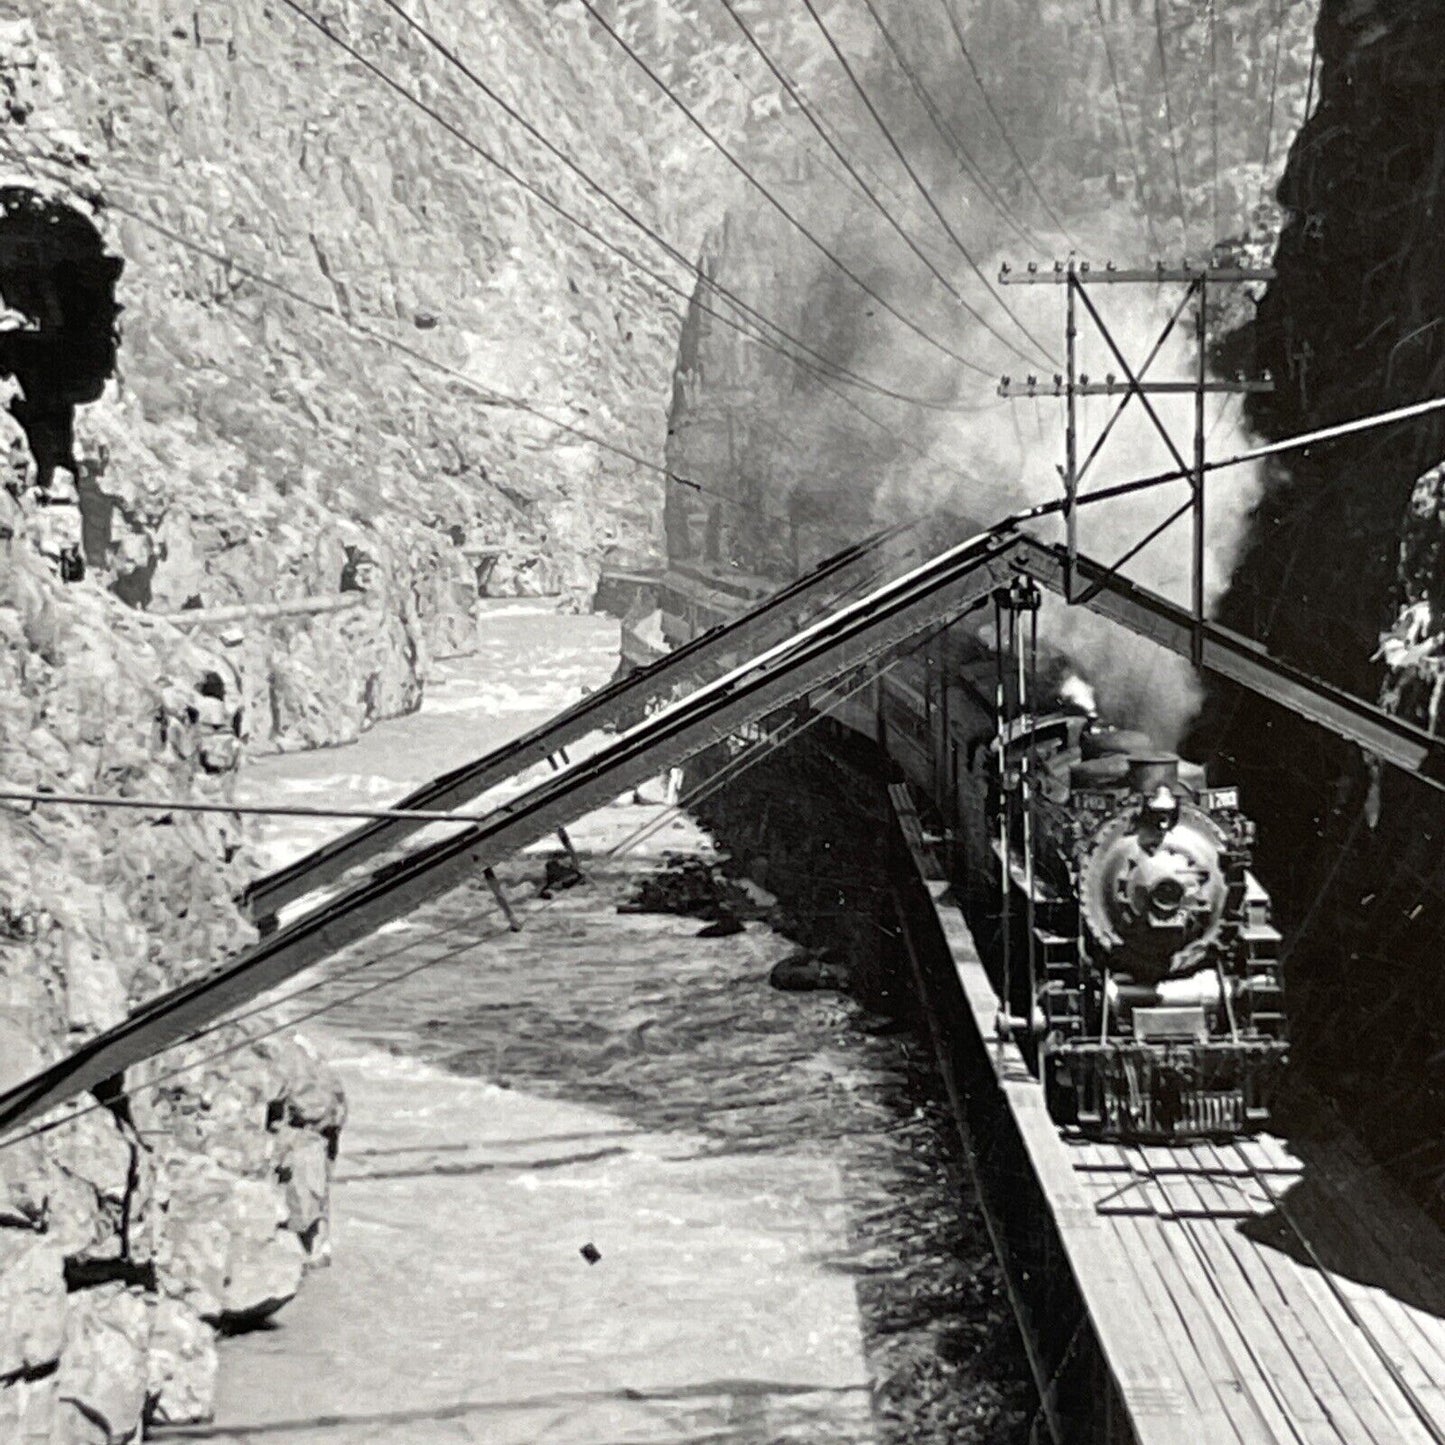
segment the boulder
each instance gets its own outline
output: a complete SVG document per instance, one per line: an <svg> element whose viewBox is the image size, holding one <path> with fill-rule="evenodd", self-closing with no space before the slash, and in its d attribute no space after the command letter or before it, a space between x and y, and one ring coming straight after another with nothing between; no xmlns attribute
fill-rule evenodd
<svg viewBox="0 0 1445 1445"><path fill-rule="evenodd" d="M828 961L824 953L805 949L796 951L775 964L769 975L769 982L775 988L785 991L810 991L846 988L848 980L847 971Z"/></svg>
<svg viewBox="0 0 1445 1445"><path fill-rule="evenodd" d="M285 1229L287 1213L280 1189L272 1182L239 1177L198 1153L173 1162L169 1170L169 1227L155 1267L161 1293L185 1303L201 1318L228 1329L245 1328L260 1322L295 1296L303 1275L305 1252L299 1241Z"/></svg>
<svg viewBox="0 0 1445 1445"><path fill-rule="evenodd" d="M9 1229L0 1230L0 1382L43 1371L59 1358L65 1331L66 1299L63 1255L44 1235Z"/></svg>
<svg viewBox="0 0 1445 1445"><path fill-rule="evenodd" d="M56 1430L57 1377L54 1372L38 1377L23 1377L0 1384L0 1439L18 1445L55 1445L59 1437Z"/></svg>
<svg viewBox="0 0 1445 1445"><path fill-rule="evenodd" d="M147 1362L152 1314L143 1291L120 1284L106 1284L69 1295L65 1334L57 1379L56 1435L66 1445L121 1445L135 1438L141 1426L147 1399Z"/></svg>
<svg viewBox="0 0 1445 1445"><path fill-rule="evenodd" d="M212 1417L218 1366L218 1357L214 1332L191 1307L177 1300L163 1296L154 1301L146 1388L151 1402L150 1423L179 1425L203 1422Z"/></svg>
<svg viewBox="0 0 1445 1445"><path fill-rule="evenodd" d="M238 1180L233 1193L230 1221L232 1227L222 1308L215 1323L230 1331L255 1327L287 1303L299 1290L304 1270L305 1252L296 1237L284 1229L285 1215L275 1190L268 1184L250 1180Z"/></svg>

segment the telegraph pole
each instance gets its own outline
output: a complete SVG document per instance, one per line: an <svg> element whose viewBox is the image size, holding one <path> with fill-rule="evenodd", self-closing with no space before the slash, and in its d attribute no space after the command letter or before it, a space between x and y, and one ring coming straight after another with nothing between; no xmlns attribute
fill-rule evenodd
<svg viewBox="0 0 1445 1445"><path fill-rule="evenodd" d="M1204 616L1206 439L1205 398L1208 394L1272 392L1271 380L1210 380L1207 370L1206 308L1210 287L1273 280L1274 269L1233 266L1157 266L1122 270L1109 263L1102 271L1071 258L1044 271L1032 262L1023 273L1004 265L998 278L1004 285L1061 285L1065 287L1066 369L1044 384L1031 374L1022 383L1004 375L997 390L1005 398L1062 397L1065 402L1064 518L1066 531L1065 594L1070 603L1088 600L1077 588L1078 537L1076 512L1080 485L1129 403L1137 398L1192 487L1189 501L1115 562L1108 571L1112 575L1186 511L1192 513L1191 610L1194 625L1193 654L1196 666L1202 659ZM1130 363L1088 291L1095 285L1183 286L1183 292L1142 364L1135 368ZM1192 299L1196 302L1195 331L1196 373L1188 380L1145 380L1146 375ZM1077 342L1080 305L1125 374L1122 382L1111 371L1101 383L1077 372ZM1192 464L1148 398L1163 394L1189 394L1195 399ZM1079 463L1078 398L1095 395L1118 397L1120 402Z"/></svg>

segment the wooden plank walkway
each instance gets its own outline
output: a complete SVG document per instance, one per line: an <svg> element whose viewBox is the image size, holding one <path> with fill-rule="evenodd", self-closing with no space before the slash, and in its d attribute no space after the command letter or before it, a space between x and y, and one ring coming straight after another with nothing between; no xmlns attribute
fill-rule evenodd
<svg viewBox="0 0 1445 1445"><path fill-rule="evenodd" d="M1040 1182L1098 1340L1140 1445L1295 1443L1305 1445L1412 1445L1445 1442L1445 1239L1342 1129L1324 1123L1294 1142L1269 1134L1247 1142L1133 1148L1061 1137L1016 1047L996 1037L997 1000L958 908L945 900L948 885L935 878L927 886L975 1027L984 1041L996 1083ZM905 826L905 837L924 877L931 871L918 829Z"/></svg>

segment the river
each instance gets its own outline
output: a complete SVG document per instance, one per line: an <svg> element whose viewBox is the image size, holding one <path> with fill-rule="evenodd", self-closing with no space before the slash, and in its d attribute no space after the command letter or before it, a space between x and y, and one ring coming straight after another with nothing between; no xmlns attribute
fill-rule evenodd
<svg viewBox="0 0 1445 1445"><path fill-rule="evenodd" d="M539 898L544 847L500 870L523 927L509 933L479 879L327 967L426 968L394 986L343 1002L358 979L338 980L324 995L338 1004L304 1031L343 1076L351 1110L333 1185L333 1260L266 1329L224 1342L216 1423L169 1436L309 1445L431 1445L435 1442L662 1445L1022 1440L1027 1404L1021 1362L980 1225L962 1200L961 1169L926 1053L909 1037L858 1028L861 1010L840 995L776 993L766 975L792 945L758 921L731 938L699 939L696 919L616 911L669 850L714 856L714 844L692 820L669 813L657 784L595 813L572 829L588 875L584 885ZM245 798L380 803L533 724L612 672L617 624L512 604L484 613L479 654L442 663L419 715L381 725L347 749L255 759L246 772ZM344 825L277 820L255 839L267 867L282 863ZM618 857L616 846L651 826L659 829Z"/></svg>

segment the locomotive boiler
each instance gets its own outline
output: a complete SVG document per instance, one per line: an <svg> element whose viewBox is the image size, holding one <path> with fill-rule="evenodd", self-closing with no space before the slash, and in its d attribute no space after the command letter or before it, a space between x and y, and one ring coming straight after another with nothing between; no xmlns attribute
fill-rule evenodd
<svg viewBox="0 0 1445 1445"><path fill-rule="evenodd" d="M1249 869L1254 831L1233 788L1209 786L1203 768L1156 748L1146 734L1102 727L1081 716L1023 716L1005 725L995 743L993 789L1003 925L1003 1030L1019 1040L1040 1075L1051 1115L1060 1125L1103 1137L1158 1139L1250 1132L1264 1125L1287 1052L1278 933L1271 923L1269 898Z"/></svg>

